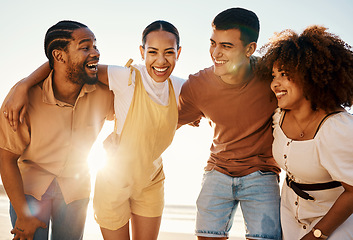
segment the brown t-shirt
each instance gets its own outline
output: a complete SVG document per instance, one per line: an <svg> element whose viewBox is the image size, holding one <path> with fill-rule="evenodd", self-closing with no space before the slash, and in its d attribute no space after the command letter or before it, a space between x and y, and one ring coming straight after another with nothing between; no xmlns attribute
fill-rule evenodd
<svg viewBox="0 0 353 240"><path fill-rule="evenodd" d="M211 125L214 129L214 136L212 145L210 149L211 153L205 170L210 170L214 169L225 174L235 177L245 176L258 170L267 171L272 171L278 174L280 170L273 158L271 148L273 140L272 131L272 115L277 106L277 102L272 93L268 82L262 81L254 77L245 85L240 86L228 84L222 81L220 77L216 76L213 71L213 66L190 76L188 80L183 85L180 96L179 119L179 124L187 124L198 120L204 117L210 121Z"/></svg>
<svg viewBox="0 0 353 240"><path fill-rule="evenodd" d="M29 105L24 123L20 124L16 133L12 130L4 116L0 113L0 148L4 149L20 156L18 163L23 181L25 194L31 195L40 200L54 178L56 178L66 202L66 204L79 199L88 198L90 194L90 178L87 159L90 149L97 137L106 119L113 119L114 110L113 107L113 96L106 86L100 84L83 86L76 102L74 106L55 99L52 87L52 79L51 75L44 81L42 86L37 85L30 89L29 94Z"/></svg>

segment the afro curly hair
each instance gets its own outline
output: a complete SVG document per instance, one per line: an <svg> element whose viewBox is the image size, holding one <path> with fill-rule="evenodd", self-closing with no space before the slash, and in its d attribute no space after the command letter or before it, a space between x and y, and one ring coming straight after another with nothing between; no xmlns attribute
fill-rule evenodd
<svg viewBox="0 0 353 240"><path fill-rule="evenodd" d="M274 35L267 44L260 48L260 52L264 56L259 60L256 72L260 78L270 82L272 81L272 69L274 65L280 67L288 76L290 80L302 87L304 96L311 102L312 109L322 109L328 112L332 111L340 107L351 107L353 103L353 56L352 47L339 38L338 36L328 32L326 27L314 25L307 27L300 36L290 29L288 29Z"/></svg>

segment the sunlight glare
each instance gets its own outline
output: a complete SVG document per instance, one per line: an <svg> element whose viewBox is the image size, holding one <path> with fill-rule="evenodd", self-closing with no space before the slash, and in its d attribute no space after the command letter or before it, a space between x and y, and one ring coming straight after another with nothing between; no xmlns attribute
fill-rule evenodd
<svg viewBox="0 0 353 240"><path fill-rule="evenodd" d="M106 152L103 147L103 144L100 142L96 141L93 145L87 159L91 174L95 176L97 172L105 166L107 160L106 156Z"/></svg>
<svg viewBox="0 0 353 240"><path fill-rule="evenodd" d="M103 142L106 138L112 131L113 127L114 126L113 121L106 121L97 138L91 149L87 159L91 175L92 184L93 183L94 183L97 172L102 169L105 165L107 161L107 155L105 150L103 146Z"/></svg>

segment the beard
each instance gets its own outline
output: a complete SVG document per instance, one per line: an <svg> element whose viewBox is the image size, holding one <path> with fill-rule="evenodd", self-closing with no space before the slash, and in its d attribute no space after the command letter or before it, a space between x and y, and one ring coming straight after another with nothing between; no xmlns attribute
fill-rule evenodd
<svg viewBox="0 0 353 240"><path fill-rule="evenodd" d="M89 85L93 85L97 83L98 82L98 78L97 74L94 76L89 76L85 70L86 63L78 64L72 63L67 65L69 65L69 66L67 70L67 76L69 80L73 83L80 85L89 84Z"/></svg>

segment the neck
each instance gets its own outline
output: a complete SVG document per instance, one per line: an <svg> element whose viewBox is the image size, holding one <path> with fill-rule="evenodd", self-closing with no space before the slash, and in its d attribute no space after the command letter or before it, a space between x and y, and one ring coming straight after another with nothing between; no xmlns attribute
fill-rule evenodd
<svg viewBox="0 0 353 240"><path fill-rule="evenodd" d="M311 105L302 105L299 109L295 109L289 110L290 114L299 122L305 121L306 120L311 117L311 116L314 112L314 110L312 110Z"/></svg>
<svg viewBox="0 0 353 240"><path fill-rule="evenodd" d="M74 105L83 85L76 84L72 82L64 75L59 72L54 71L53 76L53 90L55 98L60 101L73 105Z"/></svg>
<svg viewBox="0 0 353 240"><path fill-rule="evenodd" d="M247 64L242 64L244 65L239 66L239 68L233 72L232 72L227 75L220 76L223 82L234 85L243 85L249 82L251 75L251 66L249 61Z"/></svg>
<svg viewBox="0 0 353 240"><path fill-rule="evenodd" d="M288 117L286 123L285 131L288 136L293 139L300 140L305 140L312 139L315 135L316 130L321 119L325 116L325 112L319 109L315 111L311 109L311 105L304 104L298 109L293 109L288 111Z"/></svg>

